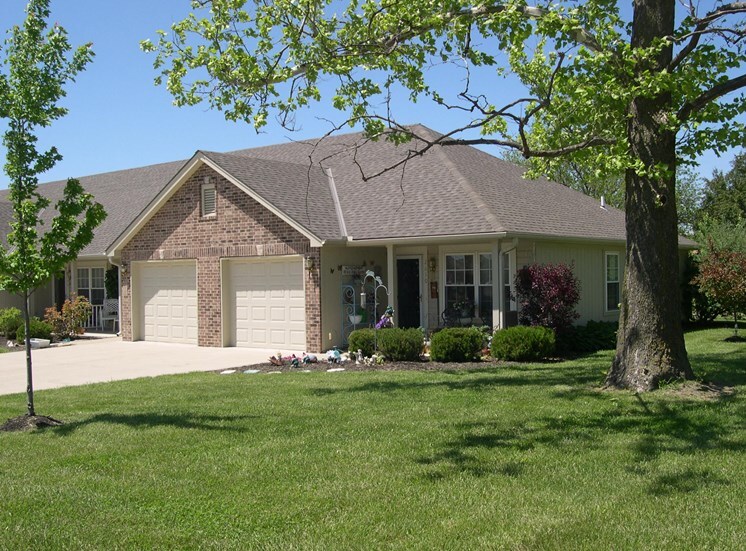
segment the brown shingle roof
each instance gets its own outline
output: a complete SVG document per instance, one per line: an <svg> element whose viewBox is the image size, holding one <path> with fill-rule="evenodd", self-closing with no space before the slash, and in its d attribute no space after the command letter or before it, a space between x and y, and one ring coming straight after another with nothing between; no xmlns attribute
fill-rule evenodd
<svg viewBox="0 0 746 551"><path fill-rule="evenodd" d="M107 213L107 219L96 229L93 241L81 252L81 256L92 255L103 255L108 247L133 220L138 217L153 198L170 180L184 163L183 160L83 177L79 179L85 190L94 195L96 201L103 205ZM39 190L42 194L52 200L52 205L62 197L66 181L56 181L40 185ZM42 218L46 225L50 224L55 210L49 207L43 214ZM8 190L1 190L0 195L0 203L10 206L7 202ZM6 218L2 216L2 225L6 226ZM4 215L4 209L0 206L0 216Z"/></svg>
<svg viewBox="0 0 746 551"><path fill-rule="evenodd" d="M398 147L382 140L377 142L364 141L360 133L328 137L321 141L310 140L238 151L233 154L277 160L308 159L313 165L332 168L348 232L355 239L376 239L503 232L589 239L625 240L624 213L614 208L601 209L598 201L547 179L529 180L523 178L524 169L472 147L458 145L437 147L409 160L406 165L365 182L362 177L371 175L400 161L408 150L422 150L422 143L414 142ZM429 129L419 126L416 131L438 135Z"/></svg>
<svg viewBox="0 0 746 551"><path fill-rule="evenodd" d="M507 233L587 239L625 240L624 213L612 208L602 209L596 200L554 182L523 179L523 168L471 147L454 145L433 148L396 169L366 181L367 177L399 162L408 150L422 151L422 142L414 142L398 147L388 142L364 140L360 132L224 153L202 152L206 158L321 240L352 236L356 240L476 234ZM84 255L102 255L181 169L185 160L84 177L80 182L107 210L108 218L97 230L93 242L83 251ZM54 200L61 195L64 181L40 185L40 191ZM8 213L7 190L0 193L0 223L6 226ZM329 178L325 170L330 170L344 220L338 220ZM438 135L424 127L418 126L417 131Z"/></svg>

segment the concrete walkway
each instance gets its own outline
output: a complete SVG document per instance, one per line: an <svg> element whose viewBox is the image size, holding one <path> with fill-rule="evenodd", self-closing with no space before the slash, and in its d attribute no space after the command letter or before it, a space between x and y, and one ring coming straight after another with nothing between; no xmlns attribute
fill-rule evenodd
<svg viewBox="0 0 746 551"><path fill-rule="evenodd" d="M243 348L211 348L177 344L146 342L125 342L117 337L110 336L75 341L68 345L40 349L32 351L34 389L38 390L151 376L223 369L265 362L278 351ZM22 350L0 354L0 395L26 392L25 354ZM283 351L283 355L294 353L301 355L298 351Z"/></svg>

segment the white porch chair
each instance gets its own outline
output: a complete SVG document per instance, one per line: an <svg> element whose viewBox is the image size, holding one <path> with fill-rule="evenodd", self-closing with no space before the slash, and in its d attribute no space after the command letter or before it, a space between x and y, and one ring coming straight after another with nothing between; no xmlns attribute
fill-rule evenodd
<svg viewBox="0 0 746 551"><path fill-rule="evenodd" d="M107 321L112 321L112 331L115 331L119 325L119 303L118 299L105 299L99 320L101 330L104 330Z"/></svg>

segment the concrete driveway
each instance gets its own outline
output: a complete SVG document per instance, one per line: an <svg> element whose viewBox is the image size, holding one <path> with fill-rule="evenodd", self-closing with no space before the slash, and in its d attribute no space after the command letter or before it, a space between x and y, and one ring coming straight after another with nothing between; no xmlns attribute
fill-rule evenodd
<svg viewBox="0 0 746 551"><path fill-rule="evenodd" d="M264 362L278 351L243 348L211 348L177 344L146 342L124 342L119 337L108 337L77 340L68 345L35 350L32 354L35 390L152 376L224 369ZM25 392L26 386L25 353L20 351L0 354L0 395ZM282 351L284 355L299 351Z"/></svg>

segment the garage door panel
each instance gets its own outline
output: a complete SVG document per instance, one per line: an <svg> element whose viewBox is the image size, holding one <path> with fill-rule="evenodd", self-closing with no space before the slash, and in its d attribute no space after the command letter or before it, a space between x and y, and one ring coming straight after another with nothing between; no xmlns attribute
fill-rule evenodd
<svg viewBox="0 0 746 551"><path fill-rule="evenodd" d="M305 325L305 308L295 307L291 307L289 310L289 321L296 322L303 322Z"/></svg>
<svg viewBox="0 0 746 551"><path fill-rule="evenodd" d="M297 348L305 348L305 340L306 338L305 331L290 331L291 346Z"/></svg>
<svg viewBox="0 0 746 551"><path fill-rule="evenodd" d="M197 321L198 315L196 273L196 266L192 263L165 262L161 264L146 264L141 266L137 274L139 281L139 306L141 314L140 319L143 327L142 336L145 340L197 344Z"/></svg>
<svg viewBox="0 0 746 551"><path fill-rule="evenodd" d="M289 259L267 260L235 261L229 263L228 292L232 302L229 308L232 328L233 344L237 346L302 350L305 346L305 294L303 288L303 278L302 263L301 259Z"/></svg>

